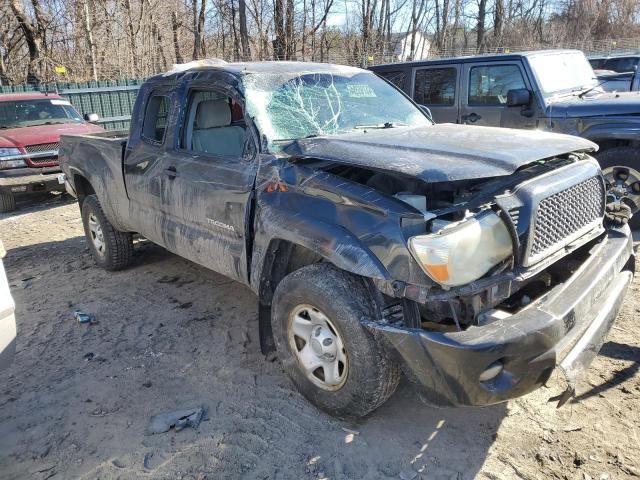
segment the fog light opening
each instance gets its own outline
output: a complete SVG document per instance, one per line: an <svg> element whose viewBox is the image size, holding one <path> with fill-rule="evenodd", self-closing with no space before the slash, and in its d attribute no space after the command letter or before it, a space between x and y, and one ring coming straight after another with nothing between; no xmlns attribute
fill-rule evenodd
<svg viewBox="0 0 640 480"><path fill-rule="evenodd" d="M503 370L503 364L501 360L500 360L493 363L486 369L480 374L479 379L482 382L486 382L492 380L500 374Z"/></svg>

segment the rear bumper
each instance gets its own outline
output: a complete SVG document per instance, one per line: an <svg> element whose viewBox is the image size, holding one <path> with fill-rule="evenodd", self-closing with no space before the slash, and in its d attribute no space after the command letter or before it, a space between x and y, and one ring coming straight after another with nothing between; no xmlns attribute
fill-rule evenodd
<svg viewBox="0 0 640 480"><path fill-rule="evenodd" d="M61 176L62 172L59 167L37 169L33 168L21 168L8 170L0 172L0 192L4 193L23 194L42 192L47 192L55 190L64 190L64 180Z"/></svg>
<svg viewBox="0 0 640 480"><path fill-rule="evenodd" d="M462 332L444 333L394 327L368 321L367 326L378 336L384 337L398 353L407 376L421 388L427 402L442 406L465 406L494 404L529 393L545 383L557 365L562 370L571 389L598 353L615 319L633 275L634 261L630 228L608 231L603 241L594 247L589 258L568 281L552 290L528 307L506 319L479 327L471 327ZM481 373L496 362L501 362L504 368L493 380L483 382L479 380Z"/></svg>

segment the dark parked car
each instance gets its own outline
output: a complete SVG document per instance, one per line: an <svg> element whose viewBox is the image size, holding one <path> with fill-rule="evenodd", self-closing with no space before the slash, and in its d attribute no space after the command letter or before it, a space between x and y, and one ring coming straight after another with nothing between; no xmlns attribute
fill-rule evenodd
<svg viewBox="0 0 640 480"><path fill-rule="evenodd" d="M104 134L62 137L60 158L70 192L77 196L88 243L97 264L113 271L131 264L135 232L169 250L249 286L258 297L259 333L263 353L274 349L296 387L316 406L338 416L362 416L380 406L395 390L402 369L433 405L486 405L521 396L543 385L558 365L569 381L568 398L578 377L596 355L615 318L634 273L631 232L615 210L605 206L604 180L596 161L589 155L597 146L582 138L543 132L433 123L414 102L371 72L350 67L290 62L232 64L196 65L148 79L139 92L128 138Z"/></svg>
<svg viewBox="0 0 640 480"><path fill-rule="evenodd" d="M396 85L421 105L428 107L437 123L445 122L549 131L580 136L599 144L599 151L595 155L603 169L611 200L627 203L635 212L640 205L640 100L639 92L609 93L604 91L582 52L569 50L552 50L522 53L453 58L376 66L371 69Z"/></svg>
<svg viewBox="0 0 640 480"><path fill-rule="evenodd" d="M640 59L640 55L618 55L620 56L590 57L588 60L594 70L608 71L620 73L630 72L634 72L637 70Z"/></svg>

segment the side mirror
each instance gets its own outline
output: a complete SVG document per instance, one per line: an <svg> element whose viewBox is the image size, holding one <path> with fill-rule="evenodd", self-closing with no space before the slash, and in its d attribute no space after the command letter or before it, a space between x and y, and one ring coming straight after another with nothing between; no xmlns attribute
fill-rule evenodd
<svg viewBox="0 0 640 480"><path fill-rule="evenodd" d="M432 113L430 109L427 106L423 105L419 105L419 107L428 119L433 123L435 123L433 119Z"/></svg>
<svg viewBox="0 0 640 480"><path fill-rule="evenodd" d="M88 113L83 115L84 120L90 123L94 123L98 121L99 119L99 115L95 113Z"/></svg>
<svg viewBox="0 0 640 480"><path fill-rule="evenodd" d="M512 89L507 92L507 106L521 106L528 105L531 101L531 92L527 89Z"/></svg>

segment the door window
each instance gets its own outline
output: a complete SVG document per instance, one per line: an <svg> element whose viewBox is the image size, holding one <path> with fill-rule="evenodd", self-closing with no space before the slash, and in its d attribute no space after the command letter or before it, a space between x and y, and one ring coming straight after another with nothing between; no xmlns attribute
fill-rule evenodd
<svg viewBox="0 0 640 480"><path fill-rule="evenodd" d="M239 103L223 94L210 91L194 91L190 97L185 132L181 147L191 151L206 153L215 155L240 157L243 153L246 135L246 131L242 109Z"/></svg>
<svg viewBox="0 0 640 480"><path fill-rule="evenodd" d="M405 75L405 71L390 71L388 72L380 72L379 75L387 80L402 90L404 87Z"/></svg>
<svg viewBox="0 0 640 480"><path fill-rule="evenodd" d="M611 70L619 73L632 72L637 69L638 61L638 57L622 57L618 58L612 58L607 60L604 64L603 69L607 70Z"/></svg>
<svg viewBox="0 0 640 480"><path fill-rule="evenodd" d="M447 106L454 105L455 99L455 92L457 77L456 68L435 68L418 70L415 76L414 99L417 103L424 105L434 105Z"/></svg>
<svg viewBox="0 0 640 480"><path fill-rule="evenodd" d="M512 89L522 89L526 87L520 68L516 65L494 65L490 66L482 66L472 67L470 72L468 105L504 105L507 101L507 92Z"/></svg>
<svg viewBox="0 0 640 480"><path fill-rule="evenodd" d="M163 143L167 124L167 118L169 110L170 98L164 95L152 95L148 101L143 122L142 137L154 143Z"/></svg>

